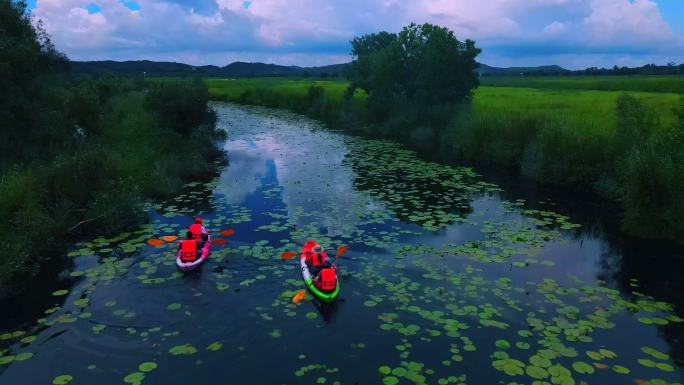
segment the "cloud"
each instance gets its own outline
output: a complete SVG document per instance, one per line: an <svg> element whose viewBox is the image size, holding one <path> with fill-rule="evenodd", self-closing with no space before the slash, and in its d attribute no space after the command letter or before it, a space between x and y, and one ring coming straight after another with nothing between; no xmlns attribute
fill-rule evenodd
<svg viewBox="0 0 684 385"><path fill-rule="evenodd" d="M265 60L285 64L314 65L348 61L349 41L356 36L382 30L397 31L410 22L430 22L449 27L462 39L472 38L484 49L483 58L494 58L502 62L544 57L545 49L549 58L561 55L626 55L635 59L660 57L662 62L672 60L674 53L684 50L682 39L663 18L657 3L652 0L479 0L349 0L345 1L303 0L294 1L274 0L94 0L38 0L32 14L43 20L57 47L76 60L113 59L143 59L185 61L194 64L212 64L225 65L230 57L250 61ZM88 12L90 3L97 5L97 12Z"/></svg>

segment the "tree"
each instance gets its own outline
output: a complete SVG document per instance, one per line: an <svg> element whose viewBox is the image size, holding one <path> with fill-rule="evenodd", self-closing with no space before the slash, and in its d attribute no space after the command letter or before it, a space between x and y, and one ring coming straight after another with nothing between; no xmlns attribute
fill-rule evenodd
<svg viewBox="0 0 684 385"><path fill-rule="evenodd" d="M353 95L356 88L362 88L368 95L368 108L372 121L381 122L398 113L408 114L407 108L412 109L412 115L421 119L430 118L433 107L451 106L471 100L473 90L479 85L476 56L482 51L475 46L475 42L470 40L462 42L447 28L426 23L421 25L411 24L405 27L397 34L383 32L361 36L351 40L353 59L349 73L350 85L346 95Z"/></svg>

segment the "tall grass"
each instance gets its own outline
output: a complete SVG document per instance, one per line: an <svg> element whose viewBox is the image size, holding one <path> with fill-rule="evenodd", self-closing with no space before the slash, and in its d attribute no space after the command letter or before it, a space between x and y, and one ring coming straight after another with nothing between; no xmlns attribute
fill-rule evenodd
<svg viewBox="0 0 684 385"><path fill-rule="evenodd" d="M537 77L525 77L521 76L509 77L493 76L481 77L481 84L485 86L545 89L564 89L614 91L647 92L684 93L684 76L678 75L657 76L647 75L634 75L632 76L575 76L567 77L559 76Z"/></svg>

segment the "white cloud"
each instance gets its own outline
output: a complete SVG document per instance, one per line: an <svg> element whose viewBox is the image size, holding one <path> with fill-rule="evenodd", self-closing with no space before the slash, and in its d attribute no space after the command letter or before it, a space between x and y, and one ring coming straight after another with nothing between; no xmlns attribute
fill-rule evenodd
<svg viewBox="0 0 684 385"><path fill-rule="evenodd" d="M349 48L348 41L356 36L381 30L396 31L410 22L430 22L449 27L460 38L473 38L489 57L524 61L524 55L539 57L546 48L551 55L568 54L585 54L661 55L664 61L684 46L681 37L676 35L663 19L656 3L651 0L458 0L350 0L346 1L300 0L255 0L246 8L241 0L195 0L191 2L174 0L139 0L140 11L132 11L117 0L97 0L102 12L90 14L85 8L92 0L38 0L34 15L43 20L57 47L75 59L143 59L186 61L195 64L227 64L228 57L248 61L271 61L285 64L316 65L347 61Z"/></svg>

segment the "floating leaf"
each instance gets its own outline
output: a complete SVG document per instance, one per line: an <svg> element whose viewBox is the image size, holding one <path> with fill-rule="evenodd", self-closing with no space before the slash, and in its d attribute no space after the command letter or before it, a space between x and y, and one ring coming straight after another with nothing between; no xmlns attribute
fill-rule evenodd
<svg viewBox="0 0 684 385"><path fill-rule="evenodd" d="M399 381L397 377L391 376L387 376L383 378L383 384L386 385L394 385L398 384Z"/></svg>
<svg viewBox="0 0 684 385"><path fill-rule="evenodd" d="M182 306L182 305L178 303L174 303L167 305L166 309L172 311L179 310Z"/></svg>
<svg viewBox="0 0 684 385"><path fill-rule="evenodd" d="M641 348L642 352L643 352L652 356L655 358L663 360L668 360L670 357L666 354L649 347L643 347Z"/></svg>
<svg viewBox="0 0 684 385"><path fill-rule="evenodd" d="M673 366L666 363L656 363L655 367L656 366L658 369L669 372L675 371Z"/></svg>
<svg viewBox="0 0 684 385"><path fill-rule="evenodd" d="M28 336L23 338L19 341L23 344L29 344L36 340L37 338L37 336Z"/></svg>
<svg viewBox="0 0 684 385"><path fill-rule="evenodd" d="M217 351L221 349L223 345L221 342L217 341L212 343L208 346L207 345L207 350L213 351Z"/></svg>
<svg viewBox="0 0 684 385"><path fill-rule="evenodd" d="M189 344L182 344L184 345L179 345L174 347L169 350L169 353L173 355L189 355L197 353L197 349L193 346Z"/></svg>
<svg viewBox="0 0 684 385"><path fill-rule="evenodd" d="M621 374L629 374L630 372L631 371L627 368L623 366L619 365L615 365L612 367L613 371L614 371Z"/></svg>
<svg viewBox="0 0 684 385"><path fill-rule="evenodd" d="M144 379L145 378L145 374L141 372L133 372L135 373L131 373L124 377L123 381L127 383L133 384L137 384L141 383Z"/></svg>
<svg viewBox="0 0 684 385"><path fill-rule="evenodd" d="M158 367L157 363L153 362L143 362L145 363L141 363L138 368L140 372L149 372L157 368Z"/></svg>
<svg viewBox="0 0 684 385"><path fill-rule="evenodd" d="M548 377L549 377L549 373L544 369L540 367L532 365L528 365L525 370L526 373L531 377L537 379L544 379Z"/></svg>
<svg viewBox="0 0 684 385"><path fill-rule="evenodd" d="M67 384L73 380L73 377L70 375L59 375L53 379L52 384L57 385L63 385Z"/></svg>
<svg viewBox="0 0 684 385"><path fill-rule="evenodd" d="M609 350L605 349L599 349L599 353L604 357L607 358L616 358L617 356L617 354Z"/></svg>
<svg viewBox="0 0 684 385"><path fill-rule="evenodd" d="M315 312L309 312L306 314L306 318L309 319L314 319L318 317L318 314Z"/></svg>
<svg viewBox="0 0 684 385"><path fill-rule="evenodd" d="M655 367L656 363L649 359L641 358L637 360L637 362L646 367Z"/></svg>
<svg viewBox="0 0 684 385"><path fill-rule="evenodd" d="M32 357L33 357L34 353L30 352L23 352L16 355L14 360L17 361L23 361L27 360Z"/></svg>
<svg viewBox="0 0 684 385"><path fill-rule="evenodd" d="M52 295L55 296L63 296L69 293L69 291L65 289L61 289L63 290L58 290L53 292Z"/></svg>
<svg viewBox="0 0 684 385"><path fill-rule="evenodd" d="M572 366L575 371L582 374L593 374L595 370L592 366L584 362L579 361L573 363Z"/></svg>

